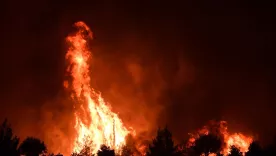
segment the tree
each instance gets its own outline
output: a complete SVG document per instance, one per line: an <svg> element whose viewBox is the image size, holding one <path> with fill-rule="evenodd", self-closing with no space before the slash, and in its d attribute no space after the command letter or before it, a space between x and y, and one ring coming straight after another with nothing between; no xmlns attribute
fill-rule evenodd
<svg viewBox="0 0 276 156"><path fill-rule="evenodd" d="M19 138L16 136L14 136L11 128L10 123L9 125L7 119L5 119L0 128L0 151L1 155L15 156L19 156L19 153L17 149L19 142Z"/></svg>
<svg viewBox="0 0 276 156"><path fill-rule="evenodd" d="M261 156L262 154L262 149L258 142L254 141L250 144L250 145L248 149L248 153L247 151L245 155L248 156Z"/></svg>
<svg viewBox="0 0 276 156"><path fill-rule="evenodd" d="M200 155L202 154L207 155L211 153L219 153L221 151L222 147L222 143L221 139L217 136L215 135L209 134L207 135L201 135L197 140L196 138L195 143L192 147L193 151L196 155Z"/></svg>
<svg viewBox="0 0 276 156"><path fill-rule="evenodd" d="M70 155L73 156L94 156L94 153L93 155L92 150L90 146L86 145L85 145L83 149L78 153L74 153Z"/></svg>
<svg viewBox="0 0 276 156"><path fill-rule="evenodd" d="M230 147L231 151L230 149L230 154L227 156L243 156L242 152L240 152L240 149L234 146L232 146Z"/></svg>
<svg viewBox="0 0 276 156"><path fill-rule="evenodd" d="M36 138L32 137L27 137L22 143L19 147L20 154L23 154L27 156L39 156L39 155L47 152L47 150L46 146L43 141L40 140Z"/></svg>
<svg viewBox="0 0 276 156"><path fill-rule="evenodd" d="M109 149L111 148L105 145L102 145L100 149L98 150L97 155L98 156L115 156L115 151L111 149Z"/></svg>
<svg viewBox="0 0 276 156"><path fill-rule="evenodd" d="M274 137L273 143L269 145L263 149L263 155L268 156L275 156L276 154L276 141Z"/></svg>
<svg viewBox="0 0 276 156"><path fill-rule="evenodd" d="M147 156L161 156L159 155L166 156L174 156L178 154L176 148L172 139L172 135L170 131L169 131L167 127L163 128L165 129L158 129L156 138L154 140L153 138L152 144L149 145L149 150L148 148Z"/></svg>

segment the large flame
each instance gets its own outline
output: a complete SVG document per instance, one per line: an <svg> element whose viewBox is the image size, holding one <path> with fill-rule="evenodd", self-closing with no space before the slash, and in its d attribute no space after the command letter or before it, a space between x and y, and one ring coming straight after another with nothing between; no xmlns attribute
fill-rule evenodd
<svg viewBox="0 0 276 156"><path fill-rule="evenodd" d="M91 53L88 48L88 41L92 39L92 33L87 25L83 22L78 22L74 24L78 31L73 35L68 36L66 39L69 44L69 48L66 55L66 59L68 60L69 64L67 71L69 72L72 79L71 83L65 82L65 87L70 87L72 90L72 99L75 100L76 109L75 116L76 123L75 126L77 133L74 144L73 151L79 153L83 148L88 146L92 149L92 153L96 153L102 144L109 146L117 151L119 150L121 146L125 144L125 136L129 133L128 129L124 126L121 120L116 113L111 111L111 107L107 105L101 95L94 90L90 85L90 80L91 80L88 61L91 59Z"/></svg>
<svg viewBox="0 0 276 156"><path fill-rule="evenodd" d="M224 147L222 151L221 152L222 154L227 155L231 152L230 151L231 146L234 146L240 149L241 152L243 153L247 152L249 147L253 140L254 139L250 136L247 136L241 133L232 133L232 134L228 131L227 122L225 121L216 122L212 120L208 126L205 126L195 134L191 134L191 136L188 142L188 146L192 146L197 138L202 135L207 135L210 133L217 133L217 135L220 135L224 144ZM212 155L214 154L210 154L210 156Z"/></svg>
<svg viewBox="0 0 276 156"><path fill-rule="evenodd" d="M73 152L79 153L85 147L90 147L92 153L96 153L102 144L109 146L119 152L120 148L125 144L125 137L131 132L123 125L122 121L117 114L111 111L111 107L107 105L101 95L93 89L90 85L91 78L89 68L89 61L91 58L91 53L88 47L88 41L92 39L92 33L88 26L83 22L77 22L75 25L77 29L76 33L67 37L66 39L69 44L69 48L67 52L66 57L69 63L67 70L73 80L64 82L64 87L72 89L72 98L75 102L76 111L75 114L75 129L77 133L76 137L74 141ZM242 153L247 152L249 146L253 139L240 133L229 134L226 123L227 122L221 121L216 126L223 138L225 146L222 152L226 156L230 151L230 147L233 145L239 148ZM212 126L206 126L197 133L191 136L188 146L191 146L200 135L208 135L212 130Z"/></svg>

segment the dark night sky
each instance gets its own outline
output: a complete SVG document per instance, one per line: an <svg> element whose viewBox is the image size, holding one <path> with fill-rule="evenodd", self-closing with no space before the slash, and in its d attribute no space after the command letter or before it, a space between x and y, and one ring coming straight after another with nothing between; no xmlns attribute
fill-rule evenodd
<svg viewBox="0 0 276 156"><path fill-rule="evenodd" d="M151 66L153 62L158 62L158 70L165 85L158 99L160 104L167 108L159 114L159 122L167 122L178 137L182 137L189 131L200 127L210 119L226 119L235 127L245 130L251 129L253 133L257 133L266 138L275 132L275 79L275 46L273 38L275 37L275 17L273 13L273 5L267 1L249 2L251 3L218 0L200 1L127 1L66 1L44 0L38 1L28 0L24 1L10 0L4 0L0 6L1 32L0 90L1 116L8 116L15 125L20 125L22 117L35 118L40 113L36 113L44 103L58 97L62 89L65 62L64 58L65 50L64 38L73 31L72 24L77 21L82 20L90 26L95 35L94 45L96 50L94 55L106 61L111 66L118 63L118 71L121 61L131 56L139 58L141 66L146 69ZM98 89L104 92L106 86L98 82ZM151 85L155 80L148 78L147 85ZM31 122L36 119L27 119Z"/></svg>

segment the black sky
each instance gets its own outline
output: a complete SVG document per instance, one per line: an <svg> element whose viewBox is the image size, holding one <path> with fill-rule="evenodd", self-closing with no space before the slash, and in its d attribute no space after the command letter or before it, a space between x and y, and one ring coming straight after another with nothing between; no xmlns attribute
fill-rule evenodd
<svg viewBox="0 0 276 156"><path fill-rule="evenodd" d="M186 131L198 128L211 119L226 119L235 127L245 130L251 129L255 133L267 138L275 132L275 89L276 85L275 80L275 17L273 4L268 1L256 1L245 2L216 0L202 1L126 1L62 1L48 0L34 1L4 0L0 7L1 27L1 54L0 69L1 73L0 82L1 90L0 99L2 116L8 116L16 123L28 113L23 109L31 107L34 112L44 103L59 96L62 86L65 63L64 59L65 49L64 38L73 31L72 24L77 21L82 20L90 26L95 35L94 47L104 47L104 53L95 53L115 64L131 55L139 57L146 66L152 62L160 62L159 69L166 86L160 97L161 103L167 108L160 115L160 120L167 122L178 136L182 137ZM181 73L182 65L189 68ZM37 116L30 112L30 117ZM132 43L128 43L130 39Z"/></svg>

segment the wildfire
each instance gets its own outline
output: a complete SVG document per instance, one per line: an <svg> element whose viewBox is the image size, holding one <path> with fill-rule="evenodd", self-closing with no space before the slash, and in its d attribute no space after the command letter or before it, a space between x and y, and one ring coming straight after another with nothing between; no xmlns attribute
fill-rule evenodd
<svg viewBox="0 0 276 156"><path fill-rule="evenodd" d="M212 121L208 126L204 126L201 130L199 130L197 134L193 135L191 133L191 136L188 142L188 145L186 146L190 146L193 145L196 139L201 135L207 135L210 133L215 133L221 137L224 143L224 147L222 151L221 150L222 154L226 155L230 153L230 147L233 146L234 146L240 149L241 152L243 153L247 152L249 147L253 140L253 138L249 136L245 136L244 134L240 133L236 133L230 134L228 131L227 122L225 121L216 122ZM212 155L214 154L210 154L210 156Z"/></svg>
<svg viewBox="0 0 276 156"><path fill-rule="evenodd" d="M77 29L76 33L67 37L66 39L69 44L68 50L66 54L66 58L69 63L67 70L68 73L70 73L71 81L65 81L63 86L72 90L71 96L75 103L75 123L76 137L74 141L73 152L81 152L86 147L90 147L91 153L95 154L102 144L104 144L112 148L117 152L119 152L122 146L125 145L125 137L129 134L135 134L134 130L130 130L123 125L122 121L116 113L112 112L111 107L105 102L100 93L95 91L90 85L91 80L89 67L89 61L92 57L91 53L88 47L88 41L93 39L93 35L89 27L84 22L78 22L74 24ZM225 155L230 152L230 147L233 145L239 148L242 153L247 152L249 146L253 139L240 133L229 134L227 127L227 123L224 121L217 123L213 122L208 126L203 127L196 135L192 135L187 146L193 145L196 139L201 135L206 135L213 132L215 129L223 139L225 145L222 153Z"/></svg>
<svg viewBox="0 0 276 156"><path fill-rule="evenodd" d="M248 148L249 146L253 140L251 137L248 137L240 133L235 133L233 134L232 134L228 136L226 136L226 143L227 147L224 152L225 153L229 153L230 151L229 147L233 145L239 148L241 152L243 152L244 153L248 151Z"/></svg>
<svg viewBox="0 0 276 156"><path fill-rule="evenodd" d="M111 111L111 107L107 105L101 95L94 90L90 85L90 80L91 80L88 61L91 59L91 53L88 48L88 41L92 39L92 33L88 26L83 22L78 22L74 24L78 31L73 35L68 36L66 39L69 44L69 48L67 52L66 57L69 63L67 70L70 74L72 81L69 83L67 80L64 84L65 87L70 87L72 90L72 98L75 102L76 109L75 116L75 120L76 122L75 127L77 134L74 144L73 151L78 153L85 147L91 147L92 153L96 153L102 144L109 146L114 149L117 153L121 146L125 144L125 138L130 132L123 124L121 120L116 113Z"/></svg>

